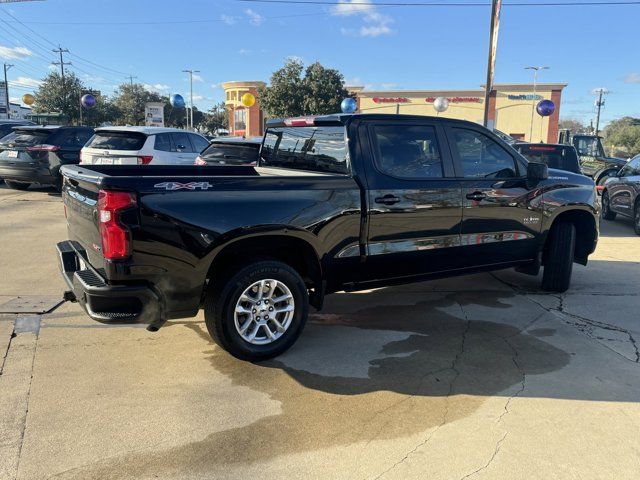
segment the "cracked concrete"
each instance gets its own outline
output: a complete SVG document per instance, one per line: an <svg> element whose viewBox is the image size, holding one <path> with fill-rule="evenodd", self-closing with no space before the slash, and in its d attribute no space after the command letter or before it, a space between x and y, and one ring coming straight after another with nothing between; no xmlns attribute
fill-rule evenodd
<svg viewBox="0 0 640 480"><path fill-rule="evenodd" d="M561 296L539 292L539 279L507 271L329 297L324 311L313 316L295 348L275 361L259 364L240 363L212 345L200 317L172 322L155 334L138 327L106 327L92 322L72 303L42 317L40 333L14 333L14 315L0 316L0 356L4 358L0 376L0 479L78 478L242 479L246 478L461 479L526 478L635 479L640 468L640 366L638 362L640 241L626 222L603 223L601 242L588 267L575 266L573 287ZM0 187L3 214L0 218L0 262L5 273L0 279L0 298L29 294L54 295L65 288L58 275L53 243L67 237L59 198L44 191L12 192Z"/></svg>

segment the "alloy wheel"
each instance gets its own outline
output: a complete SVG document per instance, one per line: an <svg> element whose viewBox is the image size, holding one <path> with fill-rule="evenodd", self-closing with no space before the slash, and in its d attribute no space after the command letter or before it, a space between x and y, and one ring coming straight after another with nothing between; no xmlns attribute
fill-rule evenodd
<svg viewBox="0 0 640 480"><path fill-rule="evenodd" d="M295 302L291 291L283 282L273 279L263 279L255 282L245 289L237 301L234 313L234 322L236 330L243 340L256 345L266 345L278 340L287 330L291 324L295 311Z"/></svg>

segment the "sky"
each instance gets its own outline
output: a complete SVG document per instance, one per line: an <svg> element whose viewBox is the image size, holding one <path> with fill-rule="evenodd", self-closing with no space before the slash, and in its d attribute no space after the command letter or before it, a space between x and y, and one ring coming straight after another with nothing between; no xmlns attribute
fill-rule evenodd
<svg viewBox="0 0 640 480"><path fill-rule="evenodd" d="M309 64L316 61L342 72L348 85L363 85L369 89L475 89L485 82L490 7L429 6L425 7L376 6L374 0L342 0L340 5L275 4L229 0L216 1L196 0L45 0L17 3L0 3L0 59L16 66L8 70L11 97L15 100L37 88L38 82L59 58L51 50L59 45L69 50L64 62L89 86L109 95L129 74L149 89L165 94L179 93L188 98L189 84L185 69L201 70L194 77L194 104L204 111L224 98L220 83L233 80L267 80L291 56ZM603 124L626 115L640 117L640 53L637 33L640 5L604 6L509 6L509 0L505 0L501 16L495 75L495 83L531 83L533 73L523 68L530 65L550 67L539 75L538 82L566 83L560 112L561 118L576 118L588 123L595 115L593 89L606 88L609 92L602 115ZM489 0L425 0L438 3L485 2ZM384 0L386 4L401 0Z"/></svg>

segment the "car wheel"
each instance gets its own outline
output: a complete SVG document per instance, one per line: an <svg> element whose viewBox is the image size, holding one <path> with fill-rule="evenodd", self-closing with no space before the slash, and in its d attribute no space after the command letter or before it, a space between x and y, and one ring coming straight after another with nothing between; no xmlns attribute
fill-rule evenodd
<svg viewBox="0 0 640 480"><path fill-rule="evenodd" d="M9 180L5 180L5 184L11 189L18 190L27 190L31 184L29 183L18 182Z"/></svg>
<svg viewBox="0 0 640 480"><path fill-rule="evenodd" d="M569 287L572 273L572 269L574 257L576 232L575 227L572 223L562 221L553 225L547 241L548 246L547 249L542 282L542 288L547 291L558 292L565 292Z"/></svg>
<svg viewBox="0 0 640 480"><path fill-rule="evenodd" d="M640 202L636 202L635 208L634 211L634 230L637 235L640 235Z"/></svg>
<svg viewBox="0 0 640 480"><path fill-rule="evenodd" d="M601 217L605 220L615 220L617 214L611 210L610 205L610 200L608 192L605 190L602 195L601 208Z"/></svg>
<svg viewBox="0 0 640 480"><path fill-rule="evenodd" d="M205 322L210 335L217 344L239 359L253 361L265 360L280 355L292 346L304 328L308 314L308 292L304 281L296 271L284 263L276 261L258 261L243 268L236 273L211 285L205 297Z"/></svg>

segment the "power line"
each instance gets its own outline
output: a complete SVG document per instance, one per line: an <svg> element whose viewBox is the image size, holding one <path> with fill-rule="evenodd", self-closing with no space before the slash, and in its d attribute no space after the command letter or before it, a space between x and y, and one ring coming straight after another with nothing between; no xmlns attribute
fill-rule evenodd
<svg viewBox="0 0 640 480"><path fill-rule="evenodd" d="M353 6L361 5L370 8L381 6L394 7L411 7L415 6L424 7L484 7L491 6L491 3L472 3L416 2L401 2L397 3L381 2L370 3L364 2L351 2L346 5ZM583 1L573 2L514 2L501 4L503 7L538 6L585 6L626 5L640 5L640 1L614 1L604 0L606 1L587 2ZM279 4L318 5L345 5L344 2L329 0L236 0L237 2L252 3Z"/></svg>

